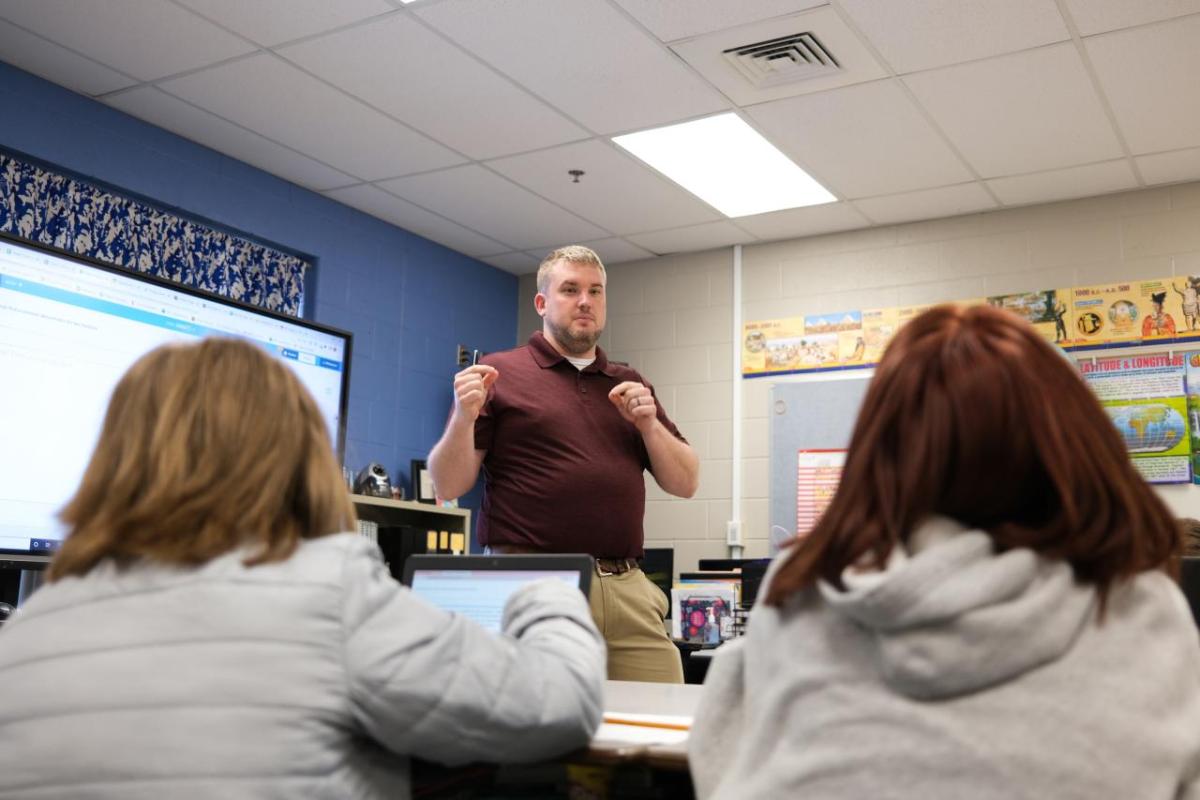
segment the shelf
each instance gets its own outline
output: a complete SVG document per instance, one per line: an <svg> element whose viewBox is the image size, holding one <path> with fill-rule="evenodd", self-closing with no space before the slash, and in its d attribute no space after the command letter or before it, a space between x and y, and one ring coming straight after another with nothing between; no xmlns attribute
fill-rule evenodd
<svg viewBox="0 0 1200 800"><path fill-rule="evenodd" d="M410 526L425 529L454 531L466 534L469 540L471 532L470 510L463 508L446 508L431 504L352 494L351 497L359 519L374 522L383 527L402 526Z"/></svg>
<svg viewBox="0 0 1200 800"><path fill-rule="evenodd" d="M466 518L470 517L470 510L461 508L448 508L414 501L398 500L356 494L352 494L351 499L357 505L361 504L388 509L401 509L416 512L441 514Z"/></svg>

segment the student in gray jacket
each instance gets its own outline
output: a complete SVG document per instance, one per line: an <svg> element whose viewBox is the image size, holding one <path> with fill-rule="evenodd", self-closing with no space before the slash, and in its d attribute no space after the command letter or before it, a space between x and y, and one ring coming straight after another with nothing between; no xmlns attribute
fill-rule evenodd
<svg viewBox="0 0 1200 800"><path fill-rule="evenodd" d="M1015 315L985 306L962 310L943 305L902 327L884 355L862 406L837 494L813 532L779 556L743 639L721 649L711 669L689 742L691 768L700 798L888 799L1135 798L1146 800L1200 799L1200 643L1185 601L1167 573L1176 569L1181 540L1166 508L1137 474L1112 423L1069 362Z"/></svg>
<svg viewBox="0 0 1200 800"><path fill-rule="evenodd" d="M449 764L523 761L548 757L585 745L601 719L605 650L581 592L553 582L536 583L510 599L500 637L429 605L392 580L373 546L353 532L354 515L315 403L289 371L247 342L209 339L197 345L161 347L136 363L117 386L82 486L61 515L70 530L42 588L0 631L0 798L403 798L409 796L408 755Z"/></svg>

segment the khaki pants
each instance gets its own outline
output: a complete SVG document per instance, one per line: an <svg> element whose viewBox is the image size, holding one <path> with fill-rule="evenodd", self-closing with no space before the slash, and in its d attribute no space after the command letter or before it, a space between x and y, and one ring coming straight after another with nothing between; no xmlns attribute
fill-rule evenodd
<svg viewBox="0 0 1200 800"><path fill-rule="evenodd" d="M591 612L595 623L606 640L608 651L608 679L617 680L683 683L683 673L680 653L665 631L664 620L669 604L662 591L647 579L639 568L617 575L601 575L593 573L590 595Z"/></svg>

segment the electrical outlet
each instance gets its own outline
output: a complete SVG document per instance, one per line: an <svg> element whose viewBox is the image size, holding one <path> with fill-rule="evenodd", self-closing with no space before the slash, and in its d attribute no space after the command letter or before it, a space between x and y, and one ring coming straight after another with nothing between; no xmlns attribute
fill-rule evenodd
<svg viewBox="0 0 1200 800"><path fill-rule="evenodd" d="M457 350L457 365L461 367L469 366L471 363L472 351L462 345L458 345Z"/></svg>
<svg viewBox="0 0 1200 800"><path fill-rule="evenodd" d="M727 522L727 545L732 546L740 546L743 544L742 539L741 520L731 520Z"/></svg>

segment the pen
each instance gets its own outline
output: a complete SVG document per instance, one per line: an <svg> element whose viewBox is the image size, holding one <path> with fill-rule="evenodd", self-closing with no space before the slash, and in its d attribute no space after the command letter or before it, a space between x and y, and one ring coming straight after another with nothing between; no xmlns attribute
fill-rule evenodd
<svg viewBox="0 0 1200 800"><path fill-rule="evenodd" d="M686 731L690 730L690 725L675 723L628 719L617 716L611 716L606 714L602 719L606 723L675 730Z"/></svg>

